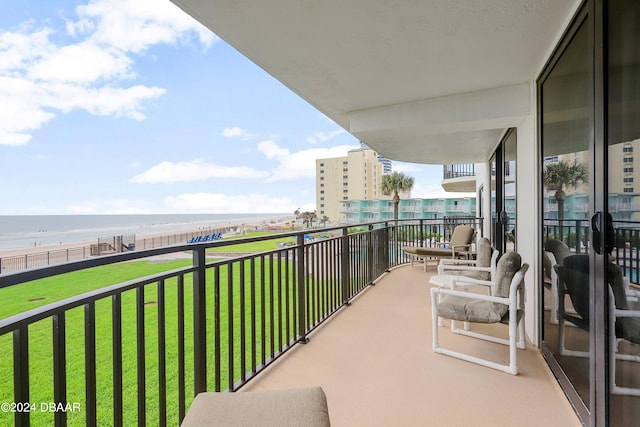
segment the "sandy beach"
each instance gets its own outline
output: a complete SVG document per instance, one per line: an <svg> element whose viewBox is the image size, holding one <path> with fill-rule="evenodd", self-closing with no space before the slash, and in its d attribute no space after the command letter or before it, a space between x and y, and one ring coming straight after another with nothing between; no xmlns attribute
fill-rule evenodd
<svg viewBox="0 0 640 427"><path fill-rule="evenodd" d="M47 245L31 247L4 250L0 249L0 259L5 258L70 250L75 250L79 251L84 247L89 254L91 245L96 245L98 242L98 235L95 240L71 243L63 243L55 245ZM282 217L267 221L241 222L232 222L218 224L211 228L228 230L223 233L223 237L233 235L241 234L243 230L250 231L267 229L271 227L277 228L284 227L286 223L291 223L296 219L292 216L284 216ZM168 239L174 236L191 234L198 235L204 231L197 229L151 234L136 234L135 238L137 249L144 249L143 242L156 240L160 242Z"/></svg>

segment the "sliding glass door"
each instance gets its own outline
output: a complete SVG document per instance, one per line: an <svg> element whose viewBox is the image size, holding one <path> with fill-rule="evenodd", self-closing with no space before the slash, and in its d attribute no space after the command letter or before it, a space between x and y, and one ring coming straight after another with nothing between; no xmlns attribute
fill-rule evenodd
<svg viewBox="0 0 640 427"><path fill-rule="evenodd" d="M517 136L516 129L512 128L507 131L490 160L491 168L491 239L495 247L502 253L516 250L516 158Z"/></svg>
<svg viewBox="0 0 640 427"><path fill-rule="evenodd" d="M540 162L541 214L542 280L539 287L541 298L541 335L543 353L586 426L636 426L640 416L640 165L636 166L640 151L640 2L634 0L586 0L538 81L541 152Z"/></svg>
<svg viewBox="0 0 640 427"><path fill-rule="evenodd" d="M614 426L630 426L640 424L640 310L638 288L640 265L638 252L640 248L640 50L637 45L640 40L640 3L636 0L607 2L607 31L608 47L606 55L607 133L607 212L611 219L610 229L613 233L605 244L605 252L610 253L611 263L607 267L608 279L612 293L607 306L609 310L607 329L611 338L609 345L610 380L609 385L609 425Z"/></svg>
<svg viewBox="0 0 640 427"><path fill-rule="evenodd" d="M545 251L543 262L545 266L543 296L544 307L543 340L545 350L551 354L564 382L583 418L588 418L591 398L591 369L593 356L589 322L589 307L592 270L588 250L591 246L589 220L594 213L589 200L593 198L589 184L592 180L593 139L591 129L592 77L590 69L591 57L587 16L583 15L540 82L542 158L542 188L543 208L542 241ZM564 268L566 259L572 259L571 267ZM576 292L574 296L567 293L569 288Z"/></svg>

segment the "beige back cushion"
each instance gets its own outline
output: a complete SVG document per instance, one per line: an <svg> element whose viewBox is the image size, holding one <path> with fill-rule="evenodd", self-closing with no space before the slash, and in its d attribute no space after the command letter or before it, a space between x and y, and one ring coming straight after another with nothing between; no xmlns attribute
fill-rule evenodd
<svg viewBox="0 0 640 427"><path fill-rule="evenodd" d="M475 231L472 227L465 225L459 225L455 227L450 240L450 245L454 246L457 245L461 245L470 244L473 238Z"/></svg>

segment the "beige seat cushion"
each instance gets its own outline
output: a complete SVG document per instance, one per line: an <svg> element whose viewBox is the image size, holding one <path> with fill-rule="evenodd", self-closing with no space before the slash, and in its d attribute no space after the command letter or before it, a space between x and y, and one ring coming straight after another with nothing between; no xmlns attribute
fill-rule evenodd
<svg viewBox="0 0 640 427"><path fill-rule="evenodd" d="M446 295L437 305L438 315L443 318L457 320L484 323L493 323L500 322L508 311L509 305L489 301L485 301L458 296ZM500 297L508 297L510 289L511 281L522 265L520 255L515 252L507 252L502 257L498 263L496 269L496 275L493 295Z"/></svg>
<svg viewBox="0 0 640 427"><path fill-rule="evenodd" d="M330 425L326 396L320 386L310 388L249 392L223 393L204 392L197 395L192 404L181 425L185 427L215 426L244 427L324 427Z"/></svg>

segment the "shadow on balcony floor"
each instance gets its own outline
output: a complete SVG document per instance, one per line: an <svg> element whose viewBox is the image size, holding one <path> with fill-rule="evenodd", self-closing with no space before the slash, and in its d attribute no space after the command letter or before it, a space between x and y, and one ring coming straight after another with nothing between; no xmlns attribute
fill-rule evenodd
<svg viewBox="0 0 640 427"><path fill-rule="evenodd" d="M514 376L431 352L431 321L428 278L431 273L425 273L421 266L402 266L386 275L310 336L310 342L293 349L270 368L244 387L243 392L249 391L321 385L327 394L332 426L512 426L580 426L578 419L536 348L518 351L520 375ZM459 349L471 350L502 361L508 358L508 347L500 348L443 331L440 343Z"/></svg>

